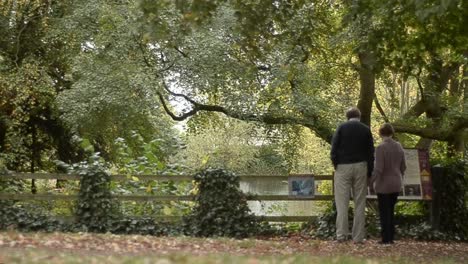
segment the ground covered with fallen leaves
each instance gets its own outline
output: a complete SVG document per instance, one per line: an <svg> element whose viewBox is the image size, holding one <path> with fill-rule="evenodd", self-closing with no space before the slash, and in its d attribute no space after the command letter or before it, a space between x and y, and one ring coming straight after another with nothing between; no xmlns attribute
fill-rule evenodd
<svg viewBox="0 0 468 264"><path fill-rule="evenodd" d="M395 245L387 246L379 245L376 240L368 240L363 244L356 245L351 242L339 243L332 241L317 240L299 236L277 237L241 240L222 238L161 237L130 235L58 233L21 233L14 231L0 232L0 263L143 263L156 263L160 264L183 263L330 263L468 263L468 243L456 242L429 242L410 240L398 240Z"/></svg>

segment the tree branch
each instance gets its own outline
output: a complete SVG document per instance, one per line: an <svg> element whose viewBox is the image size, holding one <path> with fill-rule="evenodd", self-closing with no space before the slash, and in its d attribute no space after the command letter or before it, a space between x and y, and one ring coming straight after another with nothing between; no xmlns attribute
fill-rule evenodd
<svg viewBox="0 0 468 264"><path fill-rule="evenodd" d="M417 82L419 90L420 90L422 100L424 100L424 92L422 84L420 79L421 69L422 68L420 68L418 73L416 77Z"/></svg>
<svg viewBox="0 0 468 264"><path fill-rule="evenodd" d="M173 120L178 121L182 121L186 119L191 116L195 115L195 114L199 111L195 108L188 112L180 116L176 116L168 107L163 96L160 92L157 92L159 98L162 104L165 111Z"/></svg>
<svg viewBox="0 0 468 264"><path fill-rule="evenodd" d="M419 101L413 106L404 114L402 118L403 120L406 119L413 117L418 117L423 114L426 110L427 106L426 107L426 102L422 99Z"/></svg>
<svg viewBox="0 0 468 264"><path fill-rule="evenodd" d="M158 96L167 114L175 121L183 121L201 111L208 111L221 113L229 117L245 121L255 121L270 125L279 125L284 124L305 126L315 132L317 136L330 143L334 132L326 125L320 122L320 117L316 115L310 115L302 118L298 117L278 115L277 113L265 113L261 115L251 114L247 114L231 111L221 106L198 103L186 95L178 93L172 92L167 85L163 81L163 85L166 91L173 96L181 97L191 103L193 108L189 111L179 116L175 115L168 107L163 95L158 91Z"/></svg>
<svg viewBox="0 0 468 264"><path fill-rule="evenodd" d="M394 123L392 124L395 130L395 132L402 133L406 133L416 135L421 137L430 139L446 141L448 138L448 131L445 131L441 132L441 129L425 128L416 127L405 124Z"/></svg>
<svg viewBox="0 0 468 264"><path fill-rule="evenodd" d="M378 110L384 119L385 122L388 123L390 122L383 109L379 102L379 101L376 94L374 94L374 102Z"/></svg>
<svg viewBox="0 0 468 264"><path fill-rule="evenodd" d="M170 90L168 86L164 80L162 82L164 88L167 92L173 96L180 97L184 98L186 100L191 103L191 104L195 106L199 104L200 103L198 103L186 95L184 94L176 93Z"/></svg>
<svg viewBox="0 0 468 264"><path fill-rule="evenodd" d="M188 54L187 54L180 49L180 48L176 46L173 48L185 58L188 58Z"/></svg>
<svg viewBox="0 0 468 264"><path fill-rule="evenodd" d="M452 138L456 134L463 130L468 129L468 118L459 118L453 125L449 127L441 125L435 125L423 128L412 126L407 124L397 123L391 124L394 126L395 132L413 134L425 138L442 141L447 141Z"/></svg>

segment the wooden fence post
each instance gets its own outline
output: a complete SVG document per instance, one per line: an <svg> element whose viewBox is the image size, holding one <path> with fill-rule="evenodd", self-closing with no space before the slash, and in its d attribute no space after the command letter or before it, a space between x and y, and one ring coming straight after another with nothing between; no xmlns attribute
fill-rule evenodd
<svg viewBox="0 0 468 264"><path fill-rule="evenodd" d="M445 172L444 168L439 165L438 165L431 167L432 183L433 187L432 188L432 200L430 203L430 223L433 229L438 230L440 226L440 211L441 203L440 194L438 190L439 186L444 185L443 181L446 180L444 176Z"/></svg>

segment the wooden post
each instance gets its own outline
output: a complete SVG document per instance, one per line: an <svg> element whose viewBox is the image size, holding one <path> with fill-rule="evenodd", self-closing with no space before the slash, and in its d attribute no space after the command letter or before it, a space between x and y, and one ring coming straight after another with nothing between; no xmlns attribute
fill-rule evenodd
<svg viewBox="0 0 468 264"><path fill-rule="evenodd" d="M445 172L443 167L439 166L435 166L431 168L431 170L433 189L432 202L430 202L430 223L433 229L438 230L440 226L440 211L441 203L440 194L438 190L438 187L444 184L443 181L446 180L444 176Z"/></svg>

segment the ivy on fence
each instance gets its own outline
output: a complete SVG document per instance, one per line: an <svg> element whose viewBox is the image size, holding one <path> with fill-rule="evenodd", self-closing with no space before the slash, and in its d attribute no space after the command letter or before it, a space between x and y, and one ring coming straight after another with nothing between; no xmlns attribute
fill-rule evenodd
<svg viewBox="0 0 468 264"><path fill-rule="evenodd" d="M90 158L90 162L83 162L72 166L70 170L80 175L80 188L75 212L76 224L92 232L105 232L111 228L112 221L115 220L118 206L117 202L112 200L110 189L111 176L106 172L104 164L100 161L99 156L95 155Z"/></svg>
<svg viewBox="0 0 468 264"><path fill-rule="evenodd" d="M206 236L246 237L258 234L267 230L263 224L253 215L248 206L247 202L247 198L239 188L240 182L239 177L232 173L221 169L208 169L195 175L194 179L198 187L198 192L195 199L196 205L191 213L184 220L184 232L189 235L208 237Z"/></svg>

